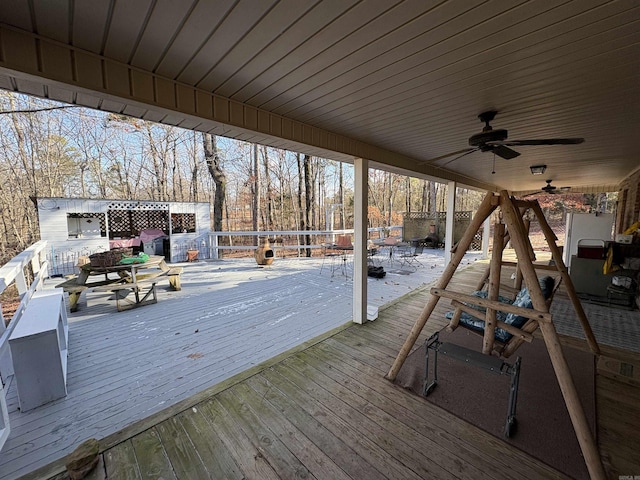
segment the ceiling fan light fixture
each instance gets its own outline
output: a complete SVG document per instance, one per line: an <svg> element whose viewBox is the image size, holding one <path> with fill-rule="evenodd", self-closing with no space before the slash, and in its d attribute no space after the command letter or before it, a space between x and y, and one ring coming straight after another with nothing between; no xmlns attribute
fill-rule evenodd
<svg viewBox="0 0 640 480"><path fill-rule="evenodd" d="M533 165L529 167L532 175L541 175L545 173L547 165Z"/></svg>

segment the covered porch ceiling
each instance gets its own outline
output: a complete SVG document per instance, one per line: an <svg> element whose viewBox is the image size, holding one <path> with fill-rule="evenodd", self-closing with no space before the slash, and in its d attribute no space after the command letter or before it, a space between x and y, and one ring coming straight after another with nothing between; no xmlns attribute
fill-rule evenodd
<svg viewBox="0 0 640 480"><path fill-rule="evenodd" d="M474 187L525 192L539 189L550 178L556 186L584 192L611 191L640 165L640 143L637 139L640 123L640 4L634 0L446 1L405 0L138 0L134 2L54 0L24 0L0 9L0 87L85 106L346 161L359 157L370 159L373 166L452 180ZM477 116L485 110L498 110L492 127L508 129L508 140L571 137L584 137L580 145L526 146L511 147L522 155L508 160L478 151L460 157L443 155L469 149L468 139L484 127ZM529 165L547 164L544 176L532 176Z"/></svg>

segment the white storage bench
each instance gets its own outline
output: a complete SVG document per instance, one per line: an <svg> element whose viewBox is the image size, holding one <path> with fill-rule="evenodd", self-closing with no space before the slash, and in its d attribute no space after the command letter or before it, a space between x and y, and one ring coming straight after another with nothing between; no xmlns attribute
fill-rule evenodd
<svg viewBox="0 0 640 480"><path fill-rule="evenodd" d="M67 314L62 288L35 292L9 339L9 343L14 366L15 378L21 411L27 411L67 395L66 385L68 342Z"/></svg>

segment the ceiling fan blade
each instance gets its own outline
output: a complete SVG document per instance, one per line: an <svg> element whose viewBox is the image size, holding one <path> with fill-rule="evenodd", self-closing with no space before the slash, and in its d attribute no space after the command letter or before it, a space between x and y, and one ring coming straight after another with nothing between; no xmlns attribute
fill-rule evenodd
<svg viewBox="0 0 640 480"><path fill-rule="evenodd" d="M443 168L450 163L451 163L457 160L478 150L477 148L473 148L471 149L467 149L461 154L450 160L449 160L441 165L436 166L436 168Z"/></svg>
<svg viewBox="0 0 640 480"><path fill-rule="evenodd" d="M476 148L466 148L454 152L450 152L450 153L429 159L422 162L423 163L431 164L439 160L449 157L462 154L466 154L476 150Z"/></svg>
<svg viewBox="0 0 640 480"><path fill-rule="evenodd" d="M508 160L518 157L520 153L507 147L503 145L496 145L491 147L491 151L502 158Z"/></svg>
<svg viewBox="0 0 640 480"><path fill-rule="evenodd" d="M520 198L526 198L532 196L538 195L539 194L543 192L541 191L534 191L536 192L532 192L524 195Z"/></svg>
<svg viewBox="0 0 640 480"><path fill-rule="evenodd" d="M555 138L553 139L546 139L524 140L513 140L490 142L489 143L493 145L500 146L498 145L507 146L540 145L567 145L580 144L584 142L584 138Z"/></svg>

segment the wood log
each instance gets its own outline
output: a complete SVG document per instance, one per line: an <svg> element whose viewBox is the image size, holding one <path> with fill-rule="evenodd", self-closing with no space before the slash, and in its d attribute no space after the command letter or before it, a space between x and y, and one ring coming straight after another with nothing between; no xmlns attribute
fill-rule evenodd
<svg viewBox="0 0 640 480"><path fill-rule="evenodd" d="M454 312L454 314L450 322L446 328L447 333L448 332L453 332L457 327L459 323L460 318L463 311L461 308L456 308ZM460 305L459 301L457 303Z"/></svg>
<svg viewBox="0 0 640 480"><path fill-rule="evenodd" d="M590 430L587 419L581 404L566 361L561 348L556 330L552 322L541 322L540 326L550 357L557 378L569 413L590 475L592 479L606 479L603 465L595 442ZM525 282L530 292L534 308L540 311L547 311L548 309L532 262L528 261L528 239L521 235L514 235L512 239L516 254L521 266ZM501 207L507 227L516 226L519 218L514 204L506 191L501 191Z"/></svg>
<svg viewBox="0 0 640 480"><path fill-rule="evenodd" d="M532 263L533 268L537 270L541 270L557 272L558 270L555 266L546 264L534 263ZM503 261L502 264L504 266L516 267L518 266L518 262L508 261Z"/></svg>
<svg viewBox="0 0 640 480"><path fill-rule="evenodd" d="M489 287L488 292L488 299L492 301L497 301L499 296L501 273L501 263L503 251L503 241L505 230L505 224L499 223L494 226L493 250L490 265ZM483 338L483 346L482 353L488 355L492 352L495 338L496 318L496 309L490 307L486 309L485 326Z"/></svg>
<svg viewBox="0 0 640 480"><path fill-rule="evenodd" d="M552 315L547 311L539 311L535 309L530 309L511 305L492 300L480 298L475 296L447 290L438 287L434 287L429 291L433 295L459 301L463 303L477 305L486 308L491 308L508 313L512 313L530 319L542 322L549 323L552 321Z"/></svg>
<svg viewBox="0 0 640 480"><path fill-rule="evenodd" d="M539 222L544 235L551 250L556 269L560 274L565 284L565 288L575 310L584 332L591 351L595 354L600 354L600 349L589 323L572 281L569 275L568 270L562 258L562 253L554 240L556 237L545 218L540 205L536 202L533 210L539 218Z"/></svg>
<svg viewBox="0 0 640 480"><path fill-rule="evenodd" d="M496 327L502 329L506 331L515 337L521 338L523 340L529 343L533 342L533 335L515 327L512 325L507 324L500 320L496 320ZM469 314L480 320L485 320L481 312L453 299L452 304L458 309L462 312Z"/></svg>

